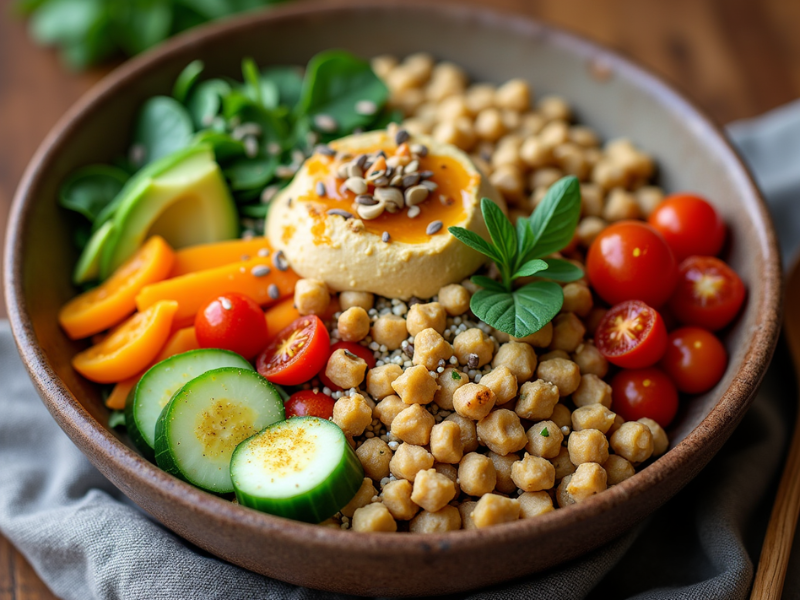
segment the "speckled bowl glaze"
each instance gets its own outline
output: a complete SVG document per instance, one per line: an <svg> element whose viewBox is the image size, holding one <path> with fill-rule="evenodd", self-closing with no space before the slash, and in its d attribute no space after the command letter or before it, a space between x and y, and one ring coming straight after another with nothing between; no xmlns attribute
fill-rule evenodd
<svg viewBox="0 0 800 600"><path fill-rule="evenodd" d="M42 144L19 186L9 224L5 265L6 297L11 323L26 366L52 416L99 470L141 507L179 535L223 559L265 575L312 588L367 595L432 595L478 588L546 569L585 553L615 538L658 508L697 475L727 439L749 405L771 357L779 330L781 275L774 233L755 185L723 134L686 99L648 72L604 48L528 19L433 3L351 1L334 4L299 3L196 30L120 67L73 107ZM202 58L210 75L238 76L241 57L252 56L261 64L304 64L317 50L340 46L365 56L386 53L402 55L422 50L464 66L475 79L501 82L514 76L529 79L538 95L554 91L568 98L581 122L591 125L605 137L628 136L658 159L661 184L669 190L693 190L711 197L730 225L732 242L726 257L748 285L748 301L743 313L725 337L731 363L718 387L685 406L672 430L670 451L627 481L582 503L535 518L486 529L425 536L405 534L357 534L284 520L237 506L178 481L142 458L105 426L108 414L96 388L72 372L69 358L83 346L68 339L57 326L57 310L75 291L68 279L76 256L63 214L56 205L56 190L66 174L80 165L105 161L125 151L134 113L142 101L153 94L168 93L177 74L191 59Z"/></svg>

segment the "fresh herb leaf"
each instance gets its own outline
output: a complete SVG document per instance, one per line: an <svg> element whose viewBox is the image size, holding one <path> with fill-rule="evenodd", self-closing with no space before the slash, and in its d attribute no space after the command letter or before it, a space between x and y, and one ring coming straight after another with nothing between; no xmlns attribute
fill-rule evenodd
<svg viewBox="0 0 800 600"><path fill-rule="evenodd" d="M453 380L460 380L462 379L461 375L455 370L451 372L451 376Z"/></svg>
<svg viewBox="0 0 800 600"><path fill-rule="evenodd" d="M174 84L172 95L178 102L185 103L192 88L200 76L204 68L204 63L200 60L194 60L185 67L179 75Z"/></svg>
<svg viewBox="0 0 800 600"><path fill-rule="evenodd" d="M521 266L512 276L515 278L531 276L548 269L548 264L546 261L539 259L532 259ZM549 271L547 275L549 278Z"/></svg>
<svg viewBox="0 0 800 600"><path fill-rule="evenodd" d="M504 276L504 282L510 275L509 270L514 268L516 259L517 247L517 232L501 209L494 202L484 197L481 201L481 210L493 244L499 255L500 259L499 267Z"/></svg>
<svg viewBox="0 0 800 600"><path fill-rule="evenodd" d="M538 281L529 284L512 292L483 289L473 294L470 305L473 313L486 323L517 338L522 338L538 331L554 318L563 304L563 293L561 287L554 282Z"/></svg>
<svg viewBox="0 0 800 600"><path fill-rule="evenodd" d="M454 226L448 228L448 231L457 239L468 246L487 256L496 262L503 260L495 247L489 243L476 233L464 228Z"/></svg>
<svg viewBox="0 0 800 600"><path fill-rule="evenodd" d="M299 100L302 92L303 80L301 72L298 68L292 67L272 67L262 70L261 79L271 82L277 89L278 93L278 105L285 106L292 110Z"/></svg>
<svg viewBox="0 0 800 600"><path fill-rule="evenodd" d="M124 23L124 27L117 28L117 42L125 54L133 55L144 51L167 39L171 35L173 14L170 1L164 0L128 0L124 2L116 2L113 8L114 24Z"/></svg>
<svg viewBox="0 0 800 600"><path fill-rule="evenodd" d="M126 426L126 421L124 412L117 410L112 410L109 416L108 423L109 428L114 429L121 428Z"/></svg>
<svg viewBox="0 0 800 600"><path fill-rule="evenodd" d="M62 186L59 192L59 204L63 207L81 214L92 223L106 206L110 204L123 187L128 178L128 173L114 167L103 165L95 165L82 168L72 174Z"/></svg>
<svg viewBox="0 0 800 600"><path fill-rule="evenodd" d="M191 116L196 129L203 129L211 126L214 118L219 115L223 104L223 98L227 96L231 91L231 87L229 83L221 79L211 79L199 83L189 97L187 104L187 109Z"/></svg>
<svg viewBox="0 0 800 600"><path fill-rule="evenodd" d="M534 241L532 248L525 254L525 259L542 257L559 251L568 245L571 241L580 216L581 202L580 187L577 177L569 176L561 179L549 188L542 202L536 209L529 219Z"/></svg>
<svg viewBox="0 0 800 600"><path fill-rule="evenodd" d="M230 135L209 129L197 133L192 140L192 144L207 144L211 146L214 151L216 159L218 163L224 163L232 159L243 157L247 154L244 143L231 137Z"/></svg>
<svg viewBox="0 0 800 600"><path fill-rule="evenodd" d="M545 427L541 430L540 435L544 437L549 437L549 432L547 427Z"/></svg>
<svg viewBox="0 0 800 600"><path fill-rule="evenodd" d="M476 284L486 289L501 292L507 291L503 284L492 279L491 278L479 275L471 276L471 281Z"/></svg>
<svg viewBox="0 0 800 600"><path fill-rule="evenodd" d="M565 260L557 259L546 259L543 261L547 264L546 271L541 276L555 281L566 282L570 282L578 280L585 276L584 271L579 267Z"/></svg>
<svg viewBox="0 0 800 600"><path fill-rule="evenodd" d="M156 96L146 101L140 110L135 129L134 138L134 144L143 147L145 159L144 164L153 162L186 147L190 144L193 133L192 119L186 109L173 98L165 96Z"/></svg>
<svg viewBox="0 0 800 600"><path fill-rule="evenodd" d="M248 159L244 158L236 161L223 172L230 181L231 189L235 191L263 188L273 177L278 164L277 158L271 156L263 156L252 159Z"/></svg>

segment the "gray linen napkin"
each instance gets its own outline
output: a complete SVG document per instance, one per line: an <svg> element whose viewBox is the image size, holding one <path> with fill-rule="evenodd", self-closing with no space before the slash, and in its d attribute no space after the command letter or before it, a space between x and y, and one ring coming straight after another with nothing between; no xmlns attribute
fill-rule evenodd
<svg viewBox="0 0 800 600"><path fill-rule="evenodd" d="M259 576L209 556L150 520L94 469L57 426L35 394L19 359L6 322L0 322L0 379L4 385L0 407L0 530L25 555L39 575L58 596L72 600L111 599L169 599L336 598L341 597L296 587ZM546 573L465 596L473 599L534 598L738 599L747 597L790 431L796 395L792 369L782 345L754 404L724 449L688 487L639 527L604 548ZM757 119L733 125L729 131L753 169L772 206L786 257L800 243L800 211L792 211L791 202L800 195L800 102ZM800 540L793 552L785 596L800 596Z"/></svg>

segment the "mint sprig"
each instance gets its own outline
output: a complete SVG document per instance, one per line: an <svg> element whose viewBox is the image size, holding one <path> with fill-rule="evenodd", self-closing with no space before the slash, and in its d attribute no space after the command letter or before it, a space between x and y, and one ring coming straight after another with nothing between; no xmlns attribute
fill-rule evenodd
<svg viewBox="0 0 800 600"><path fill-rule="evenodd" d="M551 186L541 203L529 218L518 218L515 228L497 205L486 197L481 200L481 209L491 240L491 244L475 233L460 227L449 227L450 233L460 241L491 259L500 271L501 281L478 275L472 277L472 281L482 288L472 296L470 306L474 314L489 325L520 339L539 330L557 315L563 304L563 290L556 282L571 282L583 277L583 271L568 261L545 257L561 250L571 242L580 214L581 204L580 187L576 177L568 175ZM514 290L513 283L516 278L534 276L544 278Z"/></svg>

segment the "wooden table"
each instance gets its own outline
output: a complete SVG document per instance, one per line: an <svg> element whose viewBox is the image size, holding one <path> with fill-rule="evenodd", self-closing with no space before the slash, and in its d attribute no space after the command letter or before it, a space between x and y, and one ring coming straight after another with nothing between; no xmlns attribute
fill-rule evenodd
<svg viewBox="0 0 800 600"><path fill-rule="evenodd" d="M491 0L493 6L530 15L577 32L625 52L678 86L721 123L756 115L800 97L800 7L798 0L579 0ZM25 25L4 13L0 19L0 214L0 232L5 230L6 215L18 180L40 141L65 110L105 73L101 70L76 75L63 69L53 53L34 47L26 36ZM54 597L10 543L0 536L0 600L40 600ZM0 301L0 317L6 314Z"/></svg>

